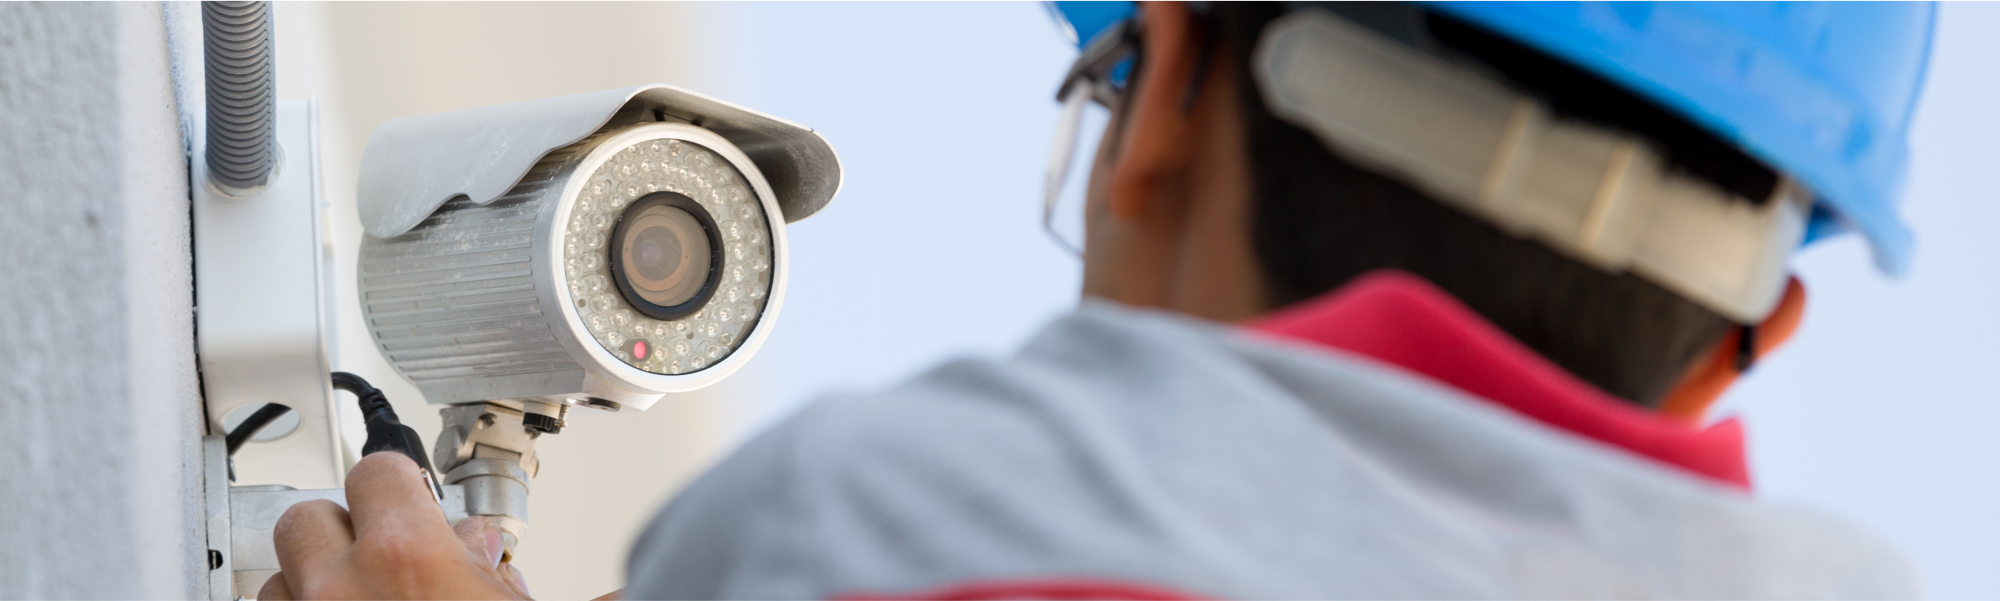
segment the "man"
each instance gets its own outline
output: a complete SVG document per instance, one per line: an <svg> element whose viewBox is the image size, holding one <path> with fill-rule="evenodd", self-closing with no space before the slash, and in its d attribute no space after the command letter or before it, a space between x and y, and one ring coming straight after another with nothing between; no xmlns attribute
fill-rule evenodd
<svg viewBox="0 0 2000 601"><path fill-rule="evenodd" d="M1848 226L1868 234L1885 269L1900 269L1910 243L1892 209L1904 162L1903 137L1926 55L1931 8L1923 5L1204 4L1062 7L1086 51L1062 89L1072 111L1091 98L1115 111L1088 185L1085 302L1009 360L952 362L886 392L826 398L750 442L671 502L632 551L629 598L1880 597L1916 594L1910 570L1879 542L1815 515L1754 502L1735 422L1705 423L1705 406L1796 326L1805 298L1783 261L1802 241ZM350 514L329 503L296 506L277 528L281 572L263 597L524 597L517 574L498 560L497 533L470 519L452 536L402 458L368 456L349 477Z"/></svg>

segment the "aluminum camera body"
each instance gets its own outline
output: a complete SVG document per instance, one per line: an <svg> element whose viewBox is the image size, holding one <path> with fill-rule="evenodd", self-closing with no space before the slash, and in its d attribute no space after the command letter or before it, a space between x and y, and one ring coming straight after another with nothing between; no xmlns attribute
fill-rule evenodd
<svg viewBox="0 0 2000 601"><path fill-rule="evenodd" d="M654 85L400 119L378 128L365 149L359 191L365 235L357 271L362 307L371 338L390 364L436 404L528 400L607 410L644 410L665 394L699 389L730 375L750 358L768 335L782 305L788 271L785 225L822 209L839 190L839 160L825 140L808 128L671 86Z"/></svg>

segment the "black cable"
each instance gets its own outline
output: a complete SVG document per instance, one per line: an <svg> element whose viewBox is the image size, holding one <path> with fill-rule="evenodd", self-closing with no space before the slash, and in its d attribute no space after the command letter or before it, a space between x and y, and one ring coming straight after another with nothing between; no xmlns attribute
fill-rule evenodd
<svg viewBox="0 0 2000 601"><path fill-rule="evenodd" d="M392 407L381 392L359 376L348 372L331 372L330 377L333 388L355 394L364 419L378 418L379 415L386 414L386 419L394 421L398 419Z"/></svg>
<svg viewBox="0 0 2000 601"><path fill-rule="evenodd" d="M367 429L367 438L361 450L361 456L384 450L399 452L412 459L427 472L432 471L432 465L422 447L421 437L411 428L402 424L386 396L359 376L346 372L332 372L330 376L333 388L355 394ZM231 456L260 430L288 412L291 408L271 402L253 414L226 435L227 453Z"/></svg>
<svg viewBox="0 0 2000 601"><path fill-rule="evenodd" d="M361 457L380 451L392 451L401 453L412 459L427 472L434 472L427 455L423 450L421 437L411 427L401 424L392 406L383 394L359 376L345 372L333 372L331 376L333 388L356 394L366 427L367 437L361 450Z"/></svg>
<svg viewBox="0 0 2000 601"><path fill-rule="evenodd" d="M435 497L442 502L442 491L435 479L435 473L427 455L423 450L421 437L410 427L402 424L384 395L361 377L347 372L331 372L330 377L333 388L355 394L362 413L368 436L361 450L362 457L380 451L391 451L401 453L413 460L422 468L425 480ZM229 479L234 482L233 454L261 429L291 409L283 405L270 403L253 414L226 435L226 446L229 457Z"/></svg>
<svg viewBox="0 0 2000 601"><path fill-rule="evenodd" d="M259 431L291 410L288 406L275 403L268 403L251 415L235 428L226 434L226 444L227 454L232 456Z"/></svg>

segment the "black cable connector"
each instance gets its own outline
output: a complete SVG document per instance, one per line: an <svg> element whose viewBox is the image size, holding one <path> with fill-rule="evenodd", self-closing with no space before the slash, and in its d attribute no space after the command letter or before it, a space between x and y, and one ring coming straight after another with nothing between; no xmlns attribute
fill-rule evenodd
<svg viewBox="0 0 2000 601"><path fill-rule="evenodd" d="M436 482L433 467L423 448L422 439L415 430L401 423L392 406L382 393L358 375L346 372L331 372L330 377L333 388L355 394L366 426L367 437L361 449L361 456L383 451L398 452L415 461L421 469L435 497L442 501L442 490ZM270 402L254 413L226 435L226 450L231 456L260 430L289 411L290 407ZM232 460L230 479L234 480Z"/></svg>
<svg viewBox="0 0 2000 601"><path fill-rule="evenodd" d="M413 460L428 473L434 470L423 448L422 440L415 430L401 423L392 406L383 394L359 376L346 372L333 372L331 376L333 387L356 394L366 427L367 437L361 449L361 456L383 451L392 451L401 453Z"/></svg>
<svg viewBox="0 0 2000 601"><path fill-rule="evenodd" d="M367 437L361 449L361 456L387 451L400 453L413 460L420 467L425 483L439 503L443 503L443 491L438 482L432 465L422 446L422 439L415 430L401 423L386 397L363 378L347 372L332 372L331 377L333 387L356 394L366 427Z"/></svg>

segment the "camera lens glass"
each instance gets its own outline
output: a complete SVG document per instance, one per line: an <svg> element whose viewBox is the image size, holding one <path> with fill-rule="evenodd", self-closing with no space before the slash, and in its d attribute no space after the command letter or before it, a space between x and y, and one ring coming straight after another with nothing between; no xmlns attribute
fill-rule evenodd
<svg viewBox="0 0 2000 601"><path fill-rule="evenodd" d="M699 310L715 290L721 272L714 268L721 263L719 234L713 220L699 204L686 196L670 192L657 192L645 196L630 205L615 226L610 246L611 272L621 292L636 309L656 319L674 319Z"/></svg>

